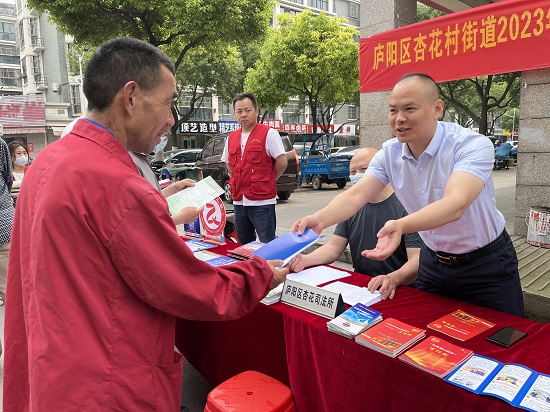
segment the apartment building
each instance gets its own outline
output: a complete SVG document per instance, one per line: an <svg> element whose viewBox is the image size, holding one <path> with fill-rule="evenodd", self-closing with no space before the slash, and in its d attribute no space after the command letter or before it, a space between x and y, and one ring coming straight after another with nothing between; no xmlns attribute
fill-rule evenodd
<svg viewBox="0 0 550 412"><path fill-rule="evenodd" d="M49 23L47 14L39 14L35 9L27 7L27 0L18 0L11 2L0 3L0 124L3 130L3 138L8 142L16 140L26 144L32 156L48 144L58 139L64 127L72 118L81 114L79 78L70 78L67 68L66 52L69 39L57 31L56 27Z"/></svg>

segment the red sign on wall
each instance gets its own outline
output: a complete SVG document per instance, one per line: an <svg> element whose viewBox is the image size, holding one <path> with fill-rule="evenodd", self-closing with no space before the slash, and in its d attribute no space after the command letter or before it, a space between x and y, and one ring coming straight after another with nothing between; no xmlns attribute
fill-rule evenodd
<svg viewBox="0 0 550 412"><path fill-rule="evenodd" d="M43 95L28 95L24 96L20 95L8 96L0 96L0 123L6 128L18 128L41 127L46 126L46 121L44 101Z"/></svg>
<svg viewBox="0 0 550 412"><path fill-rule="evenodd" d="M265 119L262 123L268 126L277 130L281 130L282 126L282 124L281 120L271 119Z"/></svg>
<svg viewBox="0 0 550 412"><path fill-rule="evenodd" d="M402 75L412 72L423 72L430 75L438 82L502 73L550 67L550 54L546 52L550 43L550 0L529 1L525 0L508 0L455 13L360 39L360 81L362 93L392 89Z"/></svg>

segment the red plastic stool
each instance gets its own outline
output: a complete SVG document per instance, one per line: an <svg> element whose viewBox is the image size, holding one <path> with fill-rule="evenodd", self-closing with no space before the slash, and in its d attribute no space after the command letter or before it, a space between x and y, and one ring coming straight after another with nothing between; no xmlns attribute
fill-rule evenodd
<svg viewBox="0 0 550 412"><path fill-rule="evenodd" d="M227 380L219 385L210 392L208 396L204 412L294 412L296 411L291 392L287 386L267 375L254 371L245 371Z"/></svg>

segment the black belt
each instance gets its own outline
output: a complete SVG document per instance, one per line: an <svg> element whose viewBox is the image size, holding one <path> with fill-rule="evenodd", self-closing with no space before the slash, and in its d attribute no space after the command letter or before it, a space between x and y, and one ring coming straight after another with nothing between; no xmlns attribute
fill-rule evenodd
<svg viewBox="0 0 550 412"><path fill-rule="evenodd" d="M426 249L436 256L440 263L451 266L462 265L472 262L480 257L484 256L495 251L505 244L510 239L505 229L496 239L485 246L470 252L462 254L453 254L445 252L436 252L429 248Z"/></svg>

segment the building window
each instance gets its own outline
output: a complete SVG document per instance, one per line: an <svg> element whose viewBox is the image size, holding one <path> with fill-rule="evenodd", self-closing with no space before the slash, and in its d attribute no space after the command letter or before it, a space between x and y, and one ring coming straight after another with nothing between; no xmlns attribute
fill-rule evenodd
<svg viewBox="0 0 550 412"><path fill-rule="evenodd" d="M286 7L281 6L280 8L281 14L286 13L290 14L293 17L298 13L300 12Z"/></svg>
<svg viewBox="0 0 550 412"><path fill-rule="evenodd" d="M299 106L298 102L291 102L283 108L282 119L283 123L305 123L305 114L303 113L303 109Z"/></svg>
<svg viewBox="0 0 550 412"><path fill-rule="evenodd" d="M328 11L328 0L308 0L308 6L322 10L327 11Z"/></svg>
<svg viewBox="0 0 550 412"><path fill-rule="evenodd" d="M15 25L14 23L6 22L0 22L0 40L9 41L16 41L16 34Z"/></svg>
<svg viewBox="0 0 550 412"><path fill-rule="evenodd" d="M82 107L80 99L80 86L77 84L71 84L73 85L69 85L69 97L71 108L73 114L81 114L82 112Z"/></svg>
<svg viewBox="0 0 550 412"><path fill-rule="evenodd" d="M14 46L0 45L0 63L7 64L13 64L18 65L20 62L19 53L16 47Z"/></svg>
<svg viewBox="0 0 550 412"><path fill-rule="evenodd" d="M348 105L348 120L355 120L358 118L357 115L357 107L354 105Z"/></svg>
<svg viewBox="0 0 550 412"><path fill-rule="evenodd" d="M232 113L232 108L230 103L225 103L220 99L218 99L218 112L220 116L229 115L233 114Z"/></svg>
<svg viewBox="0 0 550 412"><path fill-rule="evenodd" d="M23 80L24 84L26 84L28 83L27 74L27 69L26 60L24 57L21 61L21 76L20 76Z"/></svg>
<svg viewBox="0 0 550 412"><path fill-rule="evenodd" d="M0 68L0 86L13 87L21 87L20 72L18 69Z"/></svg>
<svg viewBox="0 0 550 412"><path fill-rule="evenodd" d="M202 98L202 102L198 101L194 103L196 108L200 102L200 107L195 109L193 116L188 120L196 120L209 121L213 120L212 107L212 98L207 96ZM180 107L180 111L184 114L190 112L191 100L191 95L185 95L183 99L183 103Z"/></svg>
<svg viewBox="0 0 550 412"><path fill-rule="evenodd" d="M33 17L29 19L29 33L31 37L33 36L38 37L38 27L37 18L35 18Z"/></svg>
<svg viewBox="0 0 550 412"><path fill-rule="evenodd" d="M24 23L22 19L21 21L19 21L18 40L18 44L20 49L23 49L25 45L24 27Z"/></svg>
<svg viewBox="0 0 550 412"><path fill-rule="evenodd" d="M360 6L359 4L350 2L349 4L349 8L348 13L349 18L355 19L359 19L360 15Z"/></svg>
<svg viewBox="0 0 550 412"><path fill-rule="evenodd" d="M298 4L303 4L303 0L288 0L291 2Z"/></svg>
<svg viewBox="0 0 550 412"><path fill-rule="evenodd" d="M41 73L41 61L40 56L32 56L33 68L33 74L36 75L40 75Z"/></svg>
<svg viewBox="0 0 550 412"><path fill-rule="evenodd" d="M15 15L15 6L13 5L5 4L1 4L0 7L0 14L11 15Z"/></svg>

